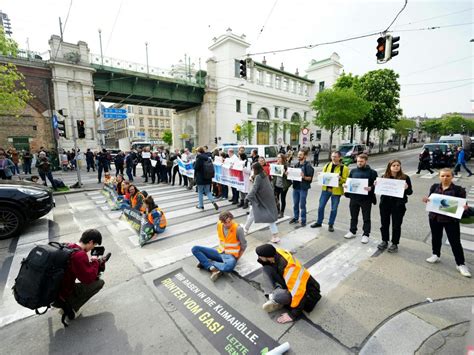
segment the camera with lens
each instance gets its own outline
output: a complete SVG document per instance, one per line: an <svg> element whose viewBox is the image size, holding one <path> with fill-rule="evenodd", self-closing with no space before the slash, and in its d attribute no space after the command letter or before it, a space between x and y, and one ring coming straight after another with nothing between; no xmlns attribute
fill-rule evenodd
<svg viewBox="0 0 474 355"><path fill-rule="evenodd" d="M91 256L94 256L98 258L99 264L99 272L101 272L105 271L105 263L109 260L111 256L110 252L104 255L105 251L105 247L101 246L96 246L95 248L91 250Z"/></svg>

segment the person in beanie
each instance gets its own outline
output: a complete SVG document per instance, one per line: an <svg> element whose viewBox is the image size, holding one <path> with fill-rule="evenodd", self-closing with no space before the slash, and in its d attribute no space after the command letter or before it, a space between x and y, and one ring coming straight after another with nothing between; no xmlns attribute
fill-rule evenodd
<svg viewBox="0 0 474 355"><path fill-rule="evenodd" d="M277 323L286 323L294 321L305 311L310 313L321 298L319 283L312 277L307 269L288 251L277 248L270 244L265 244L256 248L256 253L258 256L258 261L263 267L263 280L262 285L265 295L269 300L262 305L263 310L270 312L278 310L286 306L290 310L280 315L277 319Z"/></svg>

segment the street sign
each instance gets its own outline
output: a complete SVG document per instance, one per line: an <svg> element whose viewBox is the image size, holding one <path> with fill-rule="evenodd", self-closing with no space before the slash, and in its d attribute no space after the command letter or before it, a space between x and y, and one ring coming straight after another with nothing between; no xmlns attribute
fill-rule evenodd
<svg viewBox="0 0 474 355"><path fill-rule="evenodd" d="M100 134L106 134L107 132L107 130L98 130L96 131Z"/></svg>
<svg viewBox="0 0 474 355"><path fill-rule="evenodd" d="M145 132L137 132L137 136L141 137L145 137Z"/></svg>
<svg viewBox="0 0 474 355"><path fill-rule="evenodd" d="M127 118L127 114L109 113L103 113L103 118L110 119L125 119Z"/></svg>
<svg viewBox="0 0 474 355"><path fill-rule="evenodd" d="M105 114L126 114L127 112L127 110L126 109L110 108L103 108L102 111Z"/></svg>
<svg viewBox="0 0 474 355"><path fill-rule="evenodd" d="M309 138L310 130L307 128L303 128L301 131L300 139L299 142L301 146L307 147L309 144Z"/></svg>
<svg viewBox="0 0 474 355"><path fill-rule="evenodd" d="M307 128L303 128L302 131L303 136L304 135L308 135L309 131L309 129Z"/></svg>

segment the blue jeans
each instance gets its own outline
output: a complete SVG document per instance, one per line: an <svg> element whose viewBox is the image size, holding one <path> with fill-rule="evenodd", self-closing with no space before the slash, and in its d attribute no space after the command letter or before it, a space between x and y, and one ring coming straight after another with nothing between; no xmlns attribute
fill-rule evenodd
<svg viewBox="0 0 474 355"><path fill-rule="evenodd" d="M219 270L223 272L231 272L235 267L237 260L234 256L228 254L220 253L215 249L201 246L194 246L192 249L192 253L198 260L205 270L209 270L211 266L215 267Z"/></svg>
<svg viewBox="0 0 474 355"><path fill-rule="evenodd" d="M465 162L461 163L458 162L455 167L454 170L455 174L456 174L461 171L461 166L465 168L464 169L469 173L467 174L472 174L472 173L467 167Z"/></svg>
<svg viewBox="0 0 474 355"><path fill-rule="evenodd" d="M307 198L308 190L297 190L293 189L293 201L294 219L298 220L301 213L301 223L306 223L306 202Z"/></svg>
<svg viewBox="0 0 474 355"><path fill-rule="evenodd" d="M126 173L129 180L129 181L133 181L132 168L133 167L127 167L126 169Z"/></svg>
<svg viewBox="0 0 474 355"><path fill-rule="evenodd" d="M214 204L214 199L210 191L210 185L197 185L198 189L198 207L203 207L203 199L204 193L212 204L213 202Z"/></svg>
<svg viewBox="0 0 474 355"><path fill-rule="evenodd" d="M318 216L317 223L322 224L324 217L324 213L325 207L330 198L331 200L331 210L329 220L329 225L334 225L337 214L337 211L341 196L342 195L333 195L331 192L327 191L322 191L321 194L319 201Z"/></svg>

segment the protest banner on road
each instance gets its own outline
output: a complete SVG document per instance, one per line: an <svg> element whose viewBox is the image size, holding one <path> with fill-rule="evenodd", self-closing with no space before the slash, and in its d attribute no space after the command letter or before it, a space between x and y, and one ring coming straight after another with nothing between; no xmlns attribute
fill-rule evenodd
<svg viewBox="0 0 474 355"><path fill-rule="evenodd" d="M182 161L179 157L177 158L178 162L178 166L180 174L186 176L190 178L194 178L194 171L193 162L186 162Z"/></svg>
<svg viewBox="0 0 474 355"><path fill-rule="evenodd" d="M113 184L104 184L103 188L102 193L106 198L106 200L109 206L113 208L117 206L118 202L119 199L118 194L115 189Z"/></svg>
<svg viewBox="0 0 474 355"><path fill-rule="evenodd" d="M154 280L154 284L158 289L177 309L209 342L220 354L265 354L280 344L237 311L191 277L180 268L170 273Z"/></svg>

